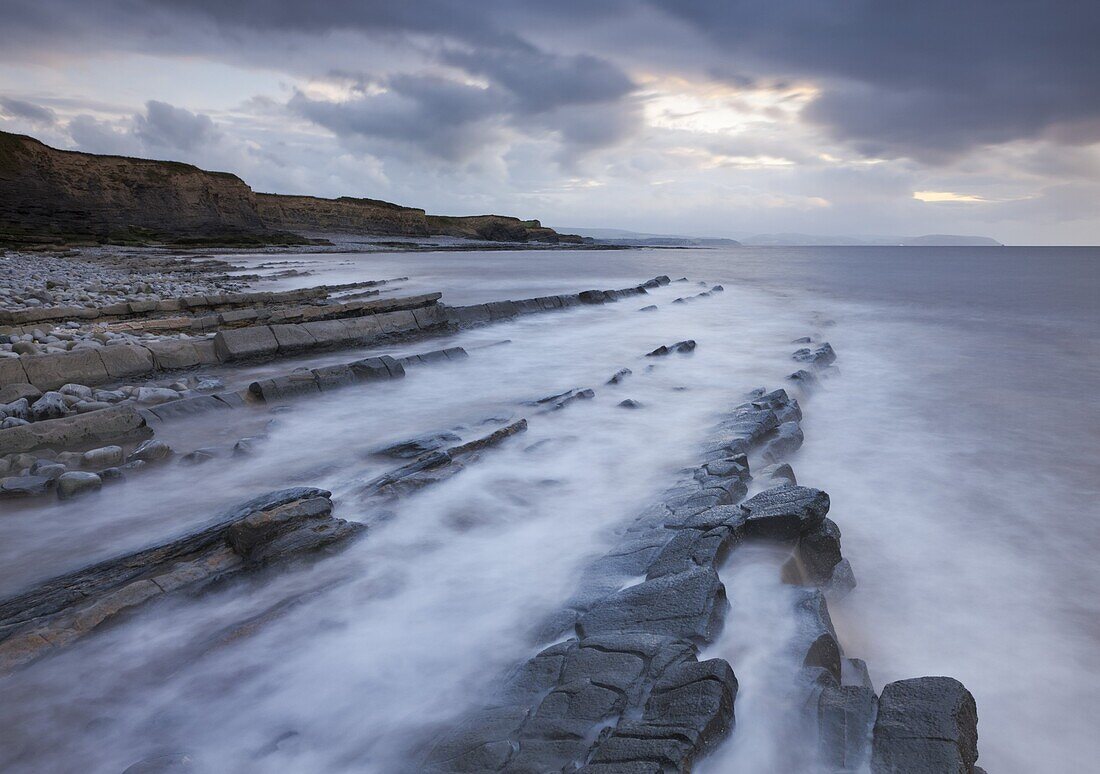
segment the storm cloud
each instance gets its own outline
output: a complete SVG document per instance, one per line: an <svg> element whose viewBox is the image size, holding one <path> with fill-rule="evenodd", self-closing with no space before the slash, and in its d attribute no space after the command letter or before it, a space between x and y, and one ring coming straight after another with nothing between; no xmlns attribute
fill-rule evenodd
<svg viewBox="0 0 1100 774"><path fill-rule="evenodd" d="M553 3L517 0L389 2L385 0L342 0L310 5L291 0L100 0L8 0L0 45L0 125L9 130L43 130L78 147L232 162L229 147L269 160L270 184L330 193L343 178L319 174L318 153L348 154L406 197L434 196L442 174L485 207L506 207L518 197L549 213L617 212L608 196L631 193L626 213L636 213L644 191L656 213L674 212L661 197L705 191L738 204L744 218L772 216L775 207L792 201L792 231L810 203L856 228L861 206L919 230L967 229L1015 217L1042 222L1076 222L1094 217L1066 204L1063 192L1099 187L1100 146L1100 6L1079 0L886 3L875 0L799 0L769 4L746 0L567 0ZM162 63L165 76L133 105L79 109L79 97L104 104L106 93L53 94L48 85L24 81L27 72L62 62L103 63L105 54ZM914 190L979 192L942 206L911 201ZM907 181L878 195L895 197L880 207L849 181ZM186 71L208 81L188 90ZM234 78L249 85L232 101ZM330 138L331 146L319 146L317 131ZM370 189L338 192L383 195Z"/></svg>

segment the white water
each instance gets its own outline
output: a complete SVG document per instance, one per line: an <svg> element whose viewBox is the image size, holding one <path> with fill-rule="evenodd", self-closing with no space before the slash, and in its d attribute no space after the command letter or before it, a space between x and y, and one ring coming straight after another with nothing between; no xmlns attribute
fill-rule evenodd
<svg viewBox="0 0 1100 774"><path fill-rule="evenodd" d="M0 705L0 767L5 771L119 771L151 751L191 750L201 771L394 771L407 757L408 745L470 704L500 671L536 650L529 628L569 596L578 568L612 542L611 529L635 514L688 463L711 421L750 387L774 384L791 369L789 339L812 332L815 310L838 324L824 330L840 354L841 375L805 405L807 444L793 461L801 482L828 490L860 587L831 611L848 656L867 658L877 687L900 677L947 673L963 681L978 698L981 764L996 772L1087 770L1100 753L1088 721L1100 713L1096 626L1100 581L1090 556L1097 546L1097 371L1094 255L1036 268L1019 252L881 251L744 251L618 253L477 253L325 258L326 274L294 280L299 284L410 275L409 290L443 288L452 304L630 284L658 273L722 281L727 292L687 306L664 303L696 287L674 286L647 300L528 318L462 334L447 343L470 347L507 338L513 344L474 351L467 362L411 371L404 382L350 390L281 415L259 457L231 464L154 472L87 500L39 512L13 512L0 519L0 591L8 594L31 582L170 534L260 491L303 482L333 489L339 515L372 524L364 540L309 569L154 608L4 682ZM793 770L806 764L783 692L796 664L780 650L788 632L784 594L769 557L737 554L723 573L735 607L715 654L730 658L740 681L736 735L707 766L716 770ZM360 452L381 443L511 412L529 417L532 428L461 475L405 502L384 523L351 496L354 485L387 467ZM195 644L295 593L330 585L255 631L195 656ZM520 402L574 387L595 387L598 398L549 415L534 415ZM684 338L700 342L694 356L670 359L647 375L642 352ZM255 430L230 426L168 431L173 444L207 445L206 432L230 441ZM619 389L601 386L622 365L636 373ZM635 413L614 405L627 396L647 405ZM655 300L663 305L655 316L634 310ZM1003 268L988 265L994 254L1013 257ZM396 348L407 353L441 345Z"/></svg>

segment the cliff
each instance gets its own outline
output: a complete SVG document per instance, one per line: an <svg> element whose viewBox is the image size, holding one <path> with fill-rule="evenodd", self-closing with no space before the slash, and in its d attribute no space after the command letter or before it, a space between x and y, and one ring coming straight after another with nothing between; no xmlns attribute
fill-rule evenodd
<svg viewBox="0 0 1100 774"><path fill-rule="evenodd" d="M221 239L260 235L268 231L257 213L253 192L240 178L226 173L208 172L188 164L56 150L30 137L0 132L0 241L37 242L84 240L123 242L174 237Z"/></svg>
<svg viewBox="0 0 1100 774"><path fill-rule="evenodd" d="M439 235L491 241L581 243L581 237L559 234L536 221L493 215L465 217L429 216L422 210L371 199L341 197L336 199L256 193L236 175L202 170L190 164L56 150L31 137L0 132L0 245L73 242L280 243L304 243L303 234L345 233L417 237Z"/></svg>
<svg viewBox="0 0 1100 774"><path fill-rule="evenodd" d="M257 193L255 197L257 210L264 224L269 228L300 232L343 233L359 233L408 236L429 236L425 211L377 200L347 197L332 199L304 196Z"/></svg>

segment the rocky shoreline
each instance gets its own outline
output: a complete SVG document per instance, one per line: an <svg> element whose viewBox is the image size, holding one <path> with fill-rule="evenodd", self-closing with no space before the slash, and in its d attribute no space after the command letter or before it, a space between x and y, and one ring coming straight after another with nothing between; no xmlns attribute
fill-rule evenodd
<svg viewBox="0 0 1100 774"><path fill-rule="evenodd" d="M793 613L799 624L799 699L826 771L977 772L977 706L965 686L949 677L922 677L890 683L876 694L863 661L845 656L827 608L855 586L855 573L841 552L841 528L831 517L828 493L798 484L790 458L803 444L802 406L836 366L837 352L816 336L796 341L786 388L743 393L700 445L698 461L617 536L617 545L582 571L571 598L550 618L531 621L533 656L485 682L493 701L419 743L410 771L583 771L598 774L687 771L736 733L737 678L729 661L700 655L722 632L729 604L722 570L741 545L767 544L789 552L781 578L797 590ZM153 466L247 459L265 435L244 436L227 448L173 449L156 435L171 423L209 412L249 412L262 420L285 404L407 377L431 378L437 368L478 355L460 347L429 348L431 339L522 317L635 300L649 313L648 291L690 281L660 276L634 286L455 307L444 304L440 293L399 296L402 277L268 294L250 290L228 262L176 259L104 271L101 258L59 257L28 281L25 259L16 256L0 290L0 502L42 508L49 497L84 498ZM0 676L25 668L168 594L195 595L247 573L259 578L289 562L316 561L369 534L370 525L338 518L328 490L305 486L261 494L183 534L55 578L0 600ZM516 406L519 415L494 419L495 430L416 437L373 453L401 463L359 486L355 496L377 508L461 473L526 431L529 421L594 397L594 388L579 387ZM373 356L277 370L281 360L383 345L418 348L410 354ZM639 370L658 360L692 356L697 342L686 338L637 354ZM704 302L724 287L705 282L670 303ZM624 365L599 389L618 390L634 373ZM628 397L622 408L642 408Z"/></svg>

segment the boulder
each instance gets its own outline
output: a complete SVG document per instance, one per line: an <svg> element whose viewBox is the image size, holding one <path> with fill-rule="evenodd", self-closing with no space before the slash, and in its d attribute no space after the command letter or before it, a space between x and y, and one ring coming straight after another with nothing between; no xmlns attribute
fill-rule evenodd
<svg viewBox="0 0 1100 774"><path fill-rule="evenodd" d="M172 450L165 442L153 439L149 439L140 444L135 450L128 455L127 460L128 463L138 461L149 463L164 460L172 454Z"/></svg>
<svg viewBox="0 0 1100 774"><path fill-rule="evenodd" d="M42 390L54 390L67 383L92 384L99 384L109 381L110 377L97 351L88 349L56 354L29 356L21 358L27 378L18 381L27 381Z"/></svg>
<svg viewBox="0 0 1100 774"><path fill-rule="evenodd" d="M791 357L796 361L808 363L817 367L823 367L832 364L836 359L836 353L828 342L814 349L806 348L798 349Z"/></svg>
<svg viewBox="0 0 1100 774"><path fill-rule="evenodd" d="M201 360L198 352L193 342L181 340L150 341L146 346L153 358L157 369L164 370L169 370L189 368L200 364Z"/></svg>
<svg viewBox="0 0 1100 774"><path fill-rule="evenodd" d="M828 683L818 697L817 708L819 758L829 771L846 772L855 772L864 770L870 756L872 732L878 700L872 688L863 686L842 686Z"/></svg>
<svg viewBox="0 0 1100 774"><path fill-rule="evenodd" d="M84 467L96 470L103 468L113 467L122 464L124 460L124 453L122 447L115 445L111 445L89 450L83 453L81 462Z"/></svg>
<svg viewBox="0 0 1100 774"><path fill-rule="evenodd" d="M977 710L973 695L958 681L949 677L923 677L899 681L886 685L881 693L877 718L874 725L871 770L874 774L971 774L978 756Z"/></svg>
<svg viewBox="0 0 1100 774"><path fill-rule="evenodd" d="M71 471L63 474L57 480L57 491L60 499L69 499L84 494L99 490L102 486L102 480L97 474L85 471Z"/></svg>
<svg viewBox="0 0 1100 774"><path fill-rule="evenodd" d="M54 391L49 391L30 406L30 417L35 421L40 421L59 418L69 414L69 409L62 394Z"/></svg>
<svg viewBox="0 0 1100 774"><path fill-rule="evenodd" d="M744 527L747 536L781 540L794 540L820 526L829 510L829 496L824 491L798 486L780 486L762 492L742 504L746 517Z"/></svg>
<svg viewBox="0 0 1100 774"><path fill-rule="evenodd" d="M44 476L24 475L26 476L12 476L0 479L0 496L11 497L33 496L45 494L54 483L54 479Z"/></svg>

